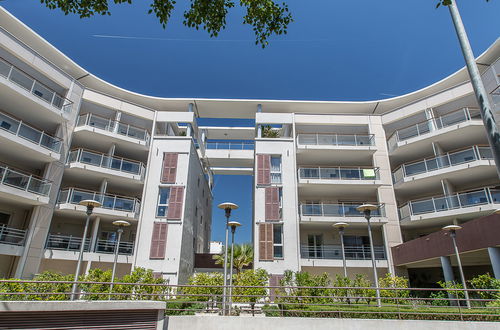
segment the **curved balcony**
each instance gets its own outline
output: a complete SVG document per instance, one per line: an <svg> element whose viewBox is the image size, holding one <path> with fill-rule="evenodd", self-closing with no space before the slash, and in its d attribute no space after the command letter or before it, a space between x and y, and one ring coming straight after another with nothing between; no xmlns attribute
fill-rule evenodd
<svg viewBox="0 0 500 330"><path fill-rule="evenodd" d="M48 197L51 189L52 183L51 181L36 177L31 174L24 173L21 171L13 169L4 165L0 165L0 195L10 199L14 199L27 204L34 205L46 204L50 201Z"/></svg>
<svg viewBox="0 0 500 330"><path fill-rule="evenodd" d="M299 205L300 213L300 222L317 222L321 223L328 222L337 222L341 221L365 223L364 214L360 213L356 208L365 203L362 202L354 203L326 203L323 202L319 203L302 203ZM371 215L373 223L386 222L386 220L380 218L385 218L385 204L371 203L369 204L374 204L380 207L376 210L372 211Z"/></svg>

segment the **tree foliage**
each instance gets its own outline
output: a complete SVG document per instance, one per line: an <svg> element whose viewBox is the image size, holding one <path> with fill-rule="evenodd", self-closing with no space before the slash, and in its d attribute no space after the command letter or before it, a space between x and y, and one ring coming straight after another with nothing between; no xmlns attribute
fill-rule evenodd
<svg viewBox="0 0 500 330"><path fill-rule="evenodd" d="M436 8L440 7L441 6L448 6L450 5L452 0L438 0L437 5L436 3ZM485 0L488 2L491 0Z"/></svg>
<svg viewBox="0 0 500 330"><path fill-rule="evenodd" d="M292 16L286 3L279 4L276 0L239 0L239 5L246 10L243 20L243 24L250 25L255 33L255 44L260 44L264 49L268 44L268 38L273 35L279 35L286 34L288 26L293 20ZM184 18L183 23L187 27L206 30L211 37L217 37L221 31L226 28L226 20L229 10L236 6L236 1L230 0L190 0L190 7L183 14ZM42 4L51 9L59 9L65 14L75 14L82 18L87 18L96 15L111 15L110 4L132 4L133 0L40 0ZM168 22L176 5L176 0L150 0L150 6L148 13L156 16L162 27L166 28Z"/></svg>
<svg viewBox="0 0 500 330"><path fill-rule="evenodd" d="M239 274L243 269L245 267L251 264L253 261L254 253L252 244L243 244L234 246L234 251L233 266L236 270L236 274ZM224 251L220 254L214 255L213 258L216 264L223 265L224 263L224 255L225 255ZM230 258L231 254L231 250L229 247L228 252ZM228 257L228 264L230 264L230 260Z"/></svg>

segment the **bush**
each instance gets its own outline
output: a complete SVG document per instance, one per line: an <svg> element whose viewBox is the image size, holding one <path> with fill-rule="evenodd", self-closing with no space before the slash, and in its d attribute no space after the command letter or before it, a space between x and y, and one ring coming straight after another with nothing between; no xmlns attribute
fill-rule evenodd
<svg viewBox="0 0 500 330"><path fill-rule="evenodd" d="M401 304L408 303L408 300L403 299L403 301L397 298L407 298L411 295L409 290L396 290L395 288L409 288L409 282L407 278L397 276L387 273L385 277L379 279L379 286L382 288L391 288L394 290L380 290L380 294L382 298L382 302L387 303L392 303Z"/></svg>
<svg viewBox="0 0 500 330"><path fill-rule="evenodd" d="M449 298L447 293L443 291L435 291L437 292L432 292L429 297L429 298L434 299L436 300L431 300L431 305L434 306L447 306L451 305L449 303L448 297Z"/></svg>
<svg viewBox="0 0 500 330"><path fill-rule="evenodd" d="M4 282L0 283L0 293L13 293L11 294L4 294L0 295L0 300L47 300L51 301L60 300L69 300L72 284L70 283L38 283L30 282L20 283L21 279L9 279L9 281L16 281L14 282ZM73 279L72 275L63 275L56 272L46 271L33 277L33 281L72 281ZM48 294L50 293L61 293L59 294Z"/></svg>
<svg viewBox="0 0 500 330"><path fill-rule="evenodd" d="M224 284L223 274L216 272L212 273L197 273L190 277L188 281L188 285L196 285L196 287L184 287L180 290L184 295L183 299L187 300L200 302L217 301L221 301L223 293L223 282Z"/></svg>
<svg viewBox="0 0 500 330"><path fill-rule="evenodd" d="M167 300L173 293L170 287L165 286L168 282L162 278L154 278L152 270L139 267L136 267L131 274L124 275L120 280L121 283L135 283L135 285L129 285L115 284L112 292L123 293L129 293L120 295L113 296L113 299L123 300L132 298L136 300ZM139 285L144 284L146 285Z"/></svg>
<svg viewBox="0 0 500 330"><path fill-rule="evenodd" d="M485 273L487 274L480 275L473 278L470 282L472 288L481 290L484 289L496 289L497 291L481 291L474 293L482 299L486 299L491 300L500 299L500 279L493 278L489 273Z"/></svg>
<svg viewBox="0 0 500 330"><path fill-rule="evenodd" d="M269 275L265 270L261 269L257 269L255 270L246 270L240 273L236 277L235 283L236 287L232 290L233 298L233 302L238 302L249 303L252 310L252 314L254 314L254 310L255 304L258 300L267 295L267 289L262 286L266 286L269 279Z"/></svg>
<svg viewBox="0 0 500 330"><path fill-rule="evenodd" d="M353 294L356 298L354 299L356 303L363 301L365 301L368 305L372 300L373 302L376 295L376 289L368 289L371 285L371 281L367 279L366 275L357 274L351 285L356 288L353 290Z"/></svg>
<svg viewBox="0 0 500 330"><path fill-rule="evenodd" d="M276 302L307 304L315 304L330 303L334 301L333 290L326 288L332 284L327 274L325 273L321 275L311 275L310 273L301 271L297 272L285 271L283 279L281 281L281 285L296 288L287 288L283 290L276 290L277 294L281 296Z"/></svg>
<svg viewBox="0 0 500 330"><path fill-rule="evenodd" d="M195 312L203 310L205 304L199 303L192 303L191 301L183 299L171 299L166 302L166 308L165 315L194 315Z"/></svg>

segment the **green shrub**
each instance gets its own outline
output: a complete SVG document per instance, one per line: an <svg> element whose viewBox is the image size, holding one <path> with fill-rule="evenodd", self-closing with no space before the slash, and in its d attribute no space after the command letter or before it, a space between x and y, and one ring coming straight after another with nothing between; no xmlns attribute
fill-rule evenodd
<svg viewBox="0 0 500 330"><path fill-rule="evenodd" d="M281 281L281 285L291 287L281 290L277 290L277 294L282 296L276 301L282 303L319 304L330 303L334 302L334 294L333 290L328 288L331 284L331 281L326 273L319 275L313 275L307 272L301 271L297 272L285 271L283 279Z"/></svg>
<svg viewBox="0 0 500 330"><path fill-rule="evenodd" d="M217 301L221 301L222 296L223 292L223 274L216 272L212 273L197 273L190 277L188 281L188 285L197 285L192 287L183 287L181 291L184 295L183 299L193 301L203 302L207 302L210 300Z"/></svg>
<svg viewBox="0 0 500 330"><path fill-rule="evenodd" d="M124 299L147 300L165 300L172 296L174 293L170 287L166 286L167 281L162 278L155 278L152 270L139 267L136 267L131 274L125 275L118 281L122 283L134 283L134 285L120 284L114 284L113 292L120 293L122 294L113 296L113 299L126 300Z"/></svg>
<svg viewBox="0 0 500 330"><path fill-rule="evenodd" d="M500 279L493 278L489 273L485 273L487 274L480 275L473 278L470 282L471 288L476 289L494 289L498 291L485 291L473 292L482 299L486 299L491 300L500 299Z"/></svg>
<svg viewBox="0 0 500 330"><path fill-rule="evenodd" d="M376 296L376 289L369 289L371 286L371 281L367 279L366 275L356 274L354 281L352 282L352 286L356 288L353 291L354 299L356 303L364 301L368 304L372 301L374 301L374 297Z"/></svg>
<svg viewBox="0 0 500 330"><path fill-rule="evenodd" d="M264 287L268 284L269 277L268 273L262 269L258 269L254 270L247 270L243 271L237 275L234 284L237 286L232 290L233 297L233 301L236 302L249 303L252 310L252 314L254 314L254 308L257 301L263 297L267 296L267 289Z"/></svg>
<svg viewBox="0 0 500 330"><path fill-rule="evenodd" d="M191 301L183 299L171 299L166 302L166 308L165 315L193 315L197 312L203 310L205 304L199 303L192 303Z"/></svg>
<svg viewBox="0 0 500 330"><path fill-rule="evenodd" d="M429 298L434 299L436 300L431 300L431 305L434 306L449 306L448 294L444 291L435 291L430 294Z"/></svg>
<svg viewBox="0 0 500 330"><path fill-rule="evenodd" d="M400 298L409 298L410 294L410 290L396 290L395 288L409 288L409 282L407 278L397 276L387 273L385 277L379 279L379 286L382 288L393 288L393 290L380 290L380 294L382 298L382 302L386 303L395 304L393 303L400 304L408 303L408 300L404 299L397 299Z"/></svg>
<svg viewBox="0 0 500 330"><path fill-rule="evenodd" d="M13 293L11 294L4 294L0 295L0 300L47 300L51 301L60 300L69 300L72 284L70 283L40 283L30 282L20 283L21 279L8 279L13 282L4 282L0 283L0 293ZM73 279L71 275L63 275L59 273L50 271L46 271L33 277L33 281L72 281ZM57 293L55 294L49 294L51 293Z"/></svg>

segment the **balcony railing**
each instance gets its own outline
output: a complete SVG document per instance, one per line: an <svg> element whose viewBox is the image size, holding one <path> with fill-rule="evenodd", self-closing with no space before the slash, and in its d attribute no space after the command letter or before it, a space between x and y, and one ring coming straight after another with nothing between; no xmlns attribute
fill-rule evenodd
<svg viewBox="0 0 500 330"><path fill-rule="evenodd" d="M124 197L115 195L103 194L97 192L89 191L73 188L69 188L60 191L58 202L59 204L68 203L73 204L77 204L83 200L94 200L98 201L102 204L102 208L111 210L129 212L133 212L137 216L140 210L140 202L137 198Z"/></svg>
<svg viewBox="0 0 500 330"><path fill-rule="evenodd" d="M364 214L355 209L364 203L359 202L360 203L304 203L300 204L300 208L301 216L320 217L364 217ZM379 208L371 212L372 217L385 217L385 209L384 204L373 203L379 206Z"/></svg>
<svg viewBox="0 0 500 330"><path fill-rule="evenodd" d="M440 169L480 160L493 159L492 150L488 147L473 146L473 147L458 151L444 154L446 155L439 156L401 165L398 169L393 172L393 182L396 183L400 181L405 177L411 176L423 173L431 172Z"/></svg>
<svg viewBox="0 0 500 330"><path fill-rule="evenodd" d="M28 91L32 94L43 100L56 108L65 112L70 112L73 104L71 101L60 95L51 89L27 74L4 60L0 58L0 75Z"/></svg>
<svg viewBox="0 0 500 330"><path fill-rule="evenodd" d="M4 165L0 165L0 183L4 185L12 187L28 192L43 196L47 196L49 195L52 183L47 180L38 178L32 175L23 173L17 170L15 170Z"/></svg>
<svg viewBox="0 0 500 330"><path fill-rule="evenodd" d="M206 149L227 150L254 150L255 147L253 142L207 142L206 145Z"/></svg>
<svg viewBox="0 0 500 330"><path fill-rule="evenodd" d="M342 260L342 251L340 245L321 245L317 246L301 245L301 257L309 259L323 259ZM345 258L348 260L371 260L371 251L369 246L344 246ZM385 250L383 246L374 246L374 251L375 259L380 260L386 260Z"/></svg>
<svg viewBox="0 0 500 330"><path fill-rule="evenodd" d="M404 141L414 137L421 136L440 129L453 125L475 119L481 119L480 110L471 108L462 108L462 109L448 113L440 117L432 118L404 128L402 128L394 132L388 139L388 144L390 149L393 150L396 148L398 142Z"/></svg>
<svg viewBox="0 0 500 330"><path fill-rule="evenodd" d="M89 113L79 116L76 126L85 126L85 125L111 132L128 137L144 141L149 145L150 138L150 134L146 129L124 124L114 120L98 116L94 114Z"/></svg>
<svg viewBox="0 0 500 330"><path fill-rule="evenodd" d="M399 208L399 215L401 221L414 215L418 215L441 212L451 210L489 204L500 204L500 189L490 188L483 188L483 189L459 193L447 196L441 196L424 199L421 200L411 201Z"/></svg>
<svg viewBox="0 0 500 330"><path fill-rule="evenodd" d="M143 163L137 161L133 161L125 159L126 158L112 157L108 156L102 153L95 152L82 149L71 150L68 161L69 163L78 162L104 168L106 168L118 171L136 175L140 175L142 177L145 172L145 167Z"/></svg>
<svg viewBox="0 0 500 330"><path fill-rule="evenodd" d="M40 130L34 128L4 113L0 112L0 129L8 132L16 136L18 136L35 144L47 149L55 152L60 154L61 145L61 141L60 139L47 134Z"/></svg>
<svg viewBox="0 0 500 330"><path fill-rule="evenodd" d="M337 167L299 167L299 179L310 179L333 180L379 180L379 168L365 168L357 167L353 168Z"/></svg>
<svg viewBox="0 0 500 330"><path fill-rule="evenodd" d="M355 134L351 135L343 134L298 134L297 138L300 145L311 145L334 146L374 146L374 138L373 134Z"/></svg>
<svg viewBox="0 0 500 330"><path fill-rule="evenodd" d="M21 246L24 245L26 233L26 230L24 230L8 227L4 225L0 225L0 244L4 244Z"/></svg>
<svg viewBox="0 0 500 330"><path fill-rule="evenodd" d="M82 237L76 237L71 235L67 235L49 234L46 243L45 248L48 249L68 251L79 251L81 247L82 241ZM116 241L108 240L97 240L96 244L92 252L101 253L115 253ZM118 253L122 255L133 255L134 242L125 242L121 241L120 244ZM90 247L90 240L88 237L85 241L84 251L89 253Z"/></svg>

